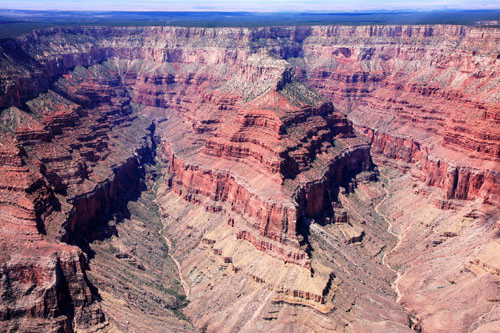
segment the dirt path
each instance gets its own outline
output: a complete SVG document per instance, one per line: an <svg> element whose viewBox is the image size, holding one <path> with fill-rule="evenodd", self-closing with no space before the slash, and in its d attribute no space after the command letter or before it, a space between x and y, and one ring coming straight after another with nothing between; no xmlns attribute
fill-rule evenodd
<svg viewBox="0 0 500 333"><path fill-rule="evenodd" d="M395 236L398 240L396 246L389 251L384 254L382 259L382 263L392 271L396 274L397 278L393 281L392 286L395 291L397 295L396 301L399 303L402 296L401 292L400 292L398 283L401 277L401 273L397 270L393 269L387 261L387 256L396 250L400 245L402 240L400 235L393 232L391 227L393 227L391 218L384 214L379 211L380 206L389 198L389 193L385 185L383 188L385 192L384 199L377 204L374 209L377 214L381 216L385 219L389 226L387 230L391 235ZM380 175L386 179L388 184L390 183L390 179L384 175L380 173Z"/></svg>
<svg viewBox="0 0 500 333"><path fill-rule="evenodd" d="M178 272L180 279L181 284L184 290L186 297L186 299L189 299L190 293L189 285L188 284L184 279L181 270L181 266L180 264L175 257L171 254L172 249L172 244L170 240L167 236L163 235L163 231L167 228L165 224L162 229L158 231L159 235L163 237L163 238L167 244L168 248L168 254L177 266Z"/></svg>

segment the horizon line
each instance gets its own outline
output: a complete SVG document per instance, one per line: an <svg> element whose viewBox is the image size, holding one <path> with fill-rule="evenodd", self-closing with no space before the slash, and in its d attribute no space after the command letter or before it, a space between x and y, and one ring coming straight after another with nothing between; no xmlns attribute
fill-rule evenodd
<svg viewBox="0 0 500 333"><path fill-rule="evenodd" d="M384 9L337 10L295 10L291 9L287 10L238 10L204 9L167 10L141 9L101 9L97 10L87 9L37 9L15 8L6 8L0 7L0 11L16 11L39 12L77 12L100 13L118 12L125 13L237 13L260 14L266 14L270 13L279 14L319 14L351 14L391 13L405 13L420 12L424 13L439 12L449 12L460 11L464 12L483 11L500 11L500 4L498 7L476 8L469 8L447 7L432 9L406 8Z"/></svg>

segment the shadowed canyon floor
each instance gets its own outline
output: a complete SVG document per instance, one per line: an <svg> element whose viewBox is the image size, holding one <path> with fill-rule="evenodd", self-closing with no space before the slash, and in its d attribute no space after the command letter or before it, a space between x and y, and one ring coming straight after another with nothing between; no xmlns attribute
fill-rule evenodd
<svg viewBox="0 0 500 333"><path fill-rule="evenodd" d="M491 332L500 330L500 45L500 29L434 25L418 26L228 28L128 27L49 28L0 43L0 329L7 331L64 331L341 332Z"/></svg>
<svg viewBox="0 0 500 333"><path fill-rule="evenodd" d="M386 216L385 214L381 213L379 209L381 205L385 203L385 201L389 199L390 194L386 187L384 182L383 189L385 193L384 199L377 204L374 209L376 213L382 216L389 225L387 232L396 237L397 237L398 241L391 251L385 252L382 259L382 263L387 266L390 270L394 272L397 276L393 283L393 287L397 295L396 302L397 300L398 304L402 296L399 290L398 282L401 276L401 273L391 267L387 262L387 256L398 248L401 243L401 237L392 231L393 226L390 217ZM390 179L383 174L380 175L387 181L387 186Z"/></svg>

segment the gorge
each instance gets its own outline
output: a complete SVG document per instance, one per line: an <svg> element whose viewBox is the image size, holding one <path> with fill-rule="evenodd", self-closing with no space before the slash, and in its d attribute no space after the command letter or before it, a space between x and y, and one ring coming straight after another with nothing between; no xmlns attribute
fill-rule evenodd
<svg viewBox="0 0 500 333"><path fill-rule="evenodd" d="M492 332L500 330L500 28L445 25L407 26L383 25L243 28L136 27L80 27L40 29L17 38L0 40L0 269L0 329L4 331L94 331L311 332L408 332Z"/></svg>

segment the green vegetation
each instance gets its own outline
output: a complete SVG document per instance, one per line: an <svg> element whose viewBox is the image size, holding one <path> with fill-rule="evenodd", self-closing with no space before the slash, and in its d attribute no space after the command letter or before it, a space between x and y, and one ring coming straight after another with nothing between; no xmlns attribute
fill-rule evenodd
<svg viewBox="0 0 500 333"><path fill-rule="evenodd" d="M156 288L161 291L173 296L177 299L176 300L174 304L171 308L175 315L177 317L182 320L188 321L189 323L189 320L185 315L183 312L183 308L184 308L189 304L189 300L187 300L185 295L178 294L176 290L170 288L166 288L159 284Z"/></svg>
<svg viewBox="0 0 500 333"><path fill-rule="evenodd" d="M323 101L323 97L313 90L306 86L297 82L293 82L291 83L287 83L280 92L292 102L298 106L300 106L300 104L296 102L298 101L307 105L317 105Z"/></svg>
<svg viewBox="0 0 500 333"><path fill-rule="evenodd" d="M11 38L30 32L35 29L51 27L94 26L182 26L205 27L254 27L273 26L344 25L397 24L454 24L473 25L480 21L500 21L500 10L450 11L416 12L377 12L355 13L260 13L238 12L90 12L0 10L0 38Z"/></svg>

